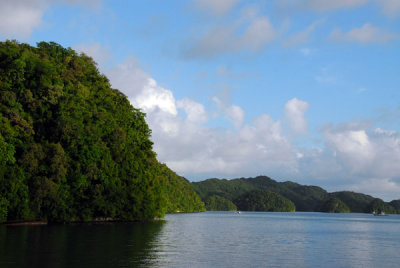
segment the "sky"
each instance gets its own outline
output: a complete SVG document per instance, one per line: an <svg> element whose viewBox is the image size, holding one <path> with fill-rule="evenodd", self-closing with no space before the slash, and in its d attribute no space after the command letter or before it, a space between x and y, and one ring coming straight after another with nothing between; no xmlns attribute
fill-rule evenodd
<svg viewBox="0 0 400 268"><path fill-rule="evenodd" d="M158 160L192 182L210 178L234 178L266 175L278 181L290 180L302 184L317 185L329 191L349 190L369 194L387 201L400 198L400 1L396 0L186 0L110 1L100 0L0 0L0 40L13 39L33 45L41 41L53 41L91 56L98 64L99 71L108 77L112 86L123 92L134 106L145 112Z"/></svg>

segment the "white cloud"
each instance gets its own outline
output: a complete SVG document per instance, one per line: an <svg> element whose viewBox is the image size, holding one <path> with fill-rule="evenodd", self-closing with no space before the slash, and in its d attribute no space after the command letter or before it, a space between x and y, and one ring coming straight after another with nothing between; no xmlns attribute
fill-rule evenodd
<svg viewBox="0 0 400 268"><path fill-rule="evenodd" d="M371 165L374 158L374 153L373 146L368 136L364 130L345 130L347 131L335 132L329 132L325 133L325 138L328 146L334 150L335 156L341 158L342 164L346 166L348 170L352 173L359 173L365 171Z"/></svg>
<svg viewBox="0 0 400 268"><path fill-rule="evenodd" d="M129 98L133 105L142 109L146 112L149 113L155 109L159 109L163 112L175 115L177 114L176 103L172 92L157 85L156 81L152 78L148 78L146 83L139 94L134 97Z"/></svg>
<svg viewBox="0 0 400 268"><path fill-rule="evenodd" d="M213 0L195 0L196 5L201 9L212 13L212 14L220 16L230 11L240 0L217 0L219 1Z"/></svg>
<svg viewBox="0 0 400 268"><path fill-rule="evenodd" d="M64 3L69 5L84 6L92 8L95 7L99 7L101 0L90 0L86 1L70 0L2 0L0 3L0 36L4 36L7 38L17 38L28 39L32 33L34 29L38 28L42 23L42 19L45 12L52 4L57 4Z"/></svg>
<svg viewBox="0 0 400 268"><path fill-rule="evenodd" d="M394 17L400 14L400 1L398 0L375 0L380 7L381 7L383 12L388 16L390 17Z"/></svg>
<svg viewBox="0 0 400 268"><path fill-rule="evenodd" d="M285 115L288 120L290 124L291 129L298 133L303 133L303 134L307 132L307 123L304 117L305 114L309 106L307 102L296 99L298 98L293 98L286 103L285 108Z"/></svg>
<svg viewBox="0 0 400 268"><path fill-rule="evenodd" d="M213 96L212 100L216 103L219 110L222 111L223 115L234 125L237 130L241 127L244 120L245 114L244 110L240 107L236 105L229 105L225 103L218 98Z"/></svg>
<svg viewBox="0 0 400 268"><path fill-rule="evenodd" d="M365 23L361 28L357 28L353 29L346 33L343 33L341 30L337 29L332 32L329 39L336 41L358 42L361 43L384 43L399 38L399 36L393 33L387 31L378 27L374 27L369 23Z"/></svg>
<svg viewBox="0 0 400 268"><path fill-rule="evenodd" d="M320 154L318 158L327 165L335 166L336 167L327 173L320 172L316 173L333 180L338 180L338 184L344 184L356 186L357 185L362 185L363 189L367 189L365 182L372 180L376 182L380 180L383 184L388 182L388 180L397 179L400 173L400 166L397 164L400 160L400 133L396 131L383 130L379 128L375 129L371 129L368 125L346 124L336 128L329 127L324 130L324 137L326 144L326 148L324 154ZM367 192L374 193L375 187L370 185Z"/></svg>
<svg viewBox="0 0 400 268"><path fill-rule="evenodd" d="M148 74L140 69L136 60L131 57L124 62L110 69L106 70L106 72L111 82L113 87L120 89L128 98L135 107L140 108L147 113L152 113L155 109L174 116L177 115L177 107L172 92L158 85L156 81Z"/></svg>
<svg viewBox="0 0 400 268"><path fill-rule="evenodd" d="M391 130L386 130L378 128L373 129L371 124L357 123L352 122L339 125L335 127L331 125L324 128L323 135L324 147L300 151L304 155L299 160L299 172L297 177L306 180L310 184L320 185L331 191L344 190L351 190L360 192L383 198L388 201L400 198L399 192L400 184L399 176L400 172L400 167L398 164L400 160L400 132Z"/></svg>
<svg viewBox="0 0 400 268"><path fill-rule="evenodd" d="M174 170L183 175L200 176L229 176L234 177L242 175L277 174L297 172L297 155L290 143L282 134L280 121L275 121L269 116L265 114L258 117L248 124L244 124L244 111L240 106L223 103L218 99L214 98L221 112L220 116L225 117L235 126L235 131L218 128L212 128L207 126L209 118L203 105L191 99L176 100L172 92L159 86L150 75L139 68L136 61L130 59L106 72L113 86L119 89L126 94L131 102L135 107L142 108L147 115L146 120L152 130L152 138L154 142L154 148L161 162L165 162Z"/></svg>
<svg viewBox="0 0 400 268"><path fill-rule="evenodd" d="M22 38L24 39L29 38L34 28L37 28L41 23L45 7L45 0L35 0L31 1L27 0L14 0L12 1L0 1L0 34L8 37L17 38Z"/></svg>
<svg viewBox="0 0 400 268"><path fill-rule="evenodd" d="M229 107L226 112L227 112L228 118L232 121L234 125L237 129L241 127L242 123L243 123L245 114L243 109L241 107L234 105L233 105Z"/></svg>
<svg viewBox="0 0 400 268"><path fill-rule="evenodd" d="M209 177L245 177L263 174L279 179L284 178L321 186L330 190L353 190L375 195L387 200L396 198L396 192L389 189L399 189L400 160L400 132L378 128L373 129L371 124L349 123L336 126L327 126L322 131L323 146L311 149L297 148L292 141L293 136L283 134L281 120L274 120L267 114L260 115L248 123L244 123L245 112L242 107L223 102L216 97L212 98L217 104L220 113L218 117L225 117L235 126L234 130L210 127L208 113L204 105L187 98L177 101L172 92L158 85L150 75L139 68L136 61L130 59L106 72L113 86L118 88L128 96L134 106L141 108L147 115L146 120L152 130L152 138L159 160L180 174L190 178L205 179ZM289 127L297 133L306 133L307 127L304 115L309 106L307 102L293 98L287 102L284 108L286 121L290 122Z"/></svg>
<svg viewBox="0 0 400 268"><path fill-rule="evenodd" d="M177 107L184 110L187 116L186 120L200 124L205 123L208 121L208 117L204 107L203 105L187 98L184 99L179 101L177 101Z"/></svg>

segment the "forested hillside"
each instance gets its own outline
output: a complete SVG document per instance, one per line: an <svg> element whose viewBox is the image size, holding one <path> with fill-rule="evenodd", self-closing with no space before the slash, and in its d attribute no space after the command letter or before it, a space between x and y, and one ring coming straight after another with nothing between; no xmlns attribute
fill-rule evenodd
<svg viewBox="0 0 400 268"><path fill-rule="evenodd" d="M346 191L329 193L325 190L317 186L313 186L301 185L290 181L282 182L278 182L266 176L259 176L254 178L242 178L229 180L223 179L209 179L198 182L192 182L193 187L205 203L207 210L216 210L209 207L207 200L213 196L219 196L233 202L238 208L243 210L288 211L287 209L279 209L271 208L270 204L274 204L277 208L281 198L292 201L297 211L345 212L354 212L371 213L378 210L386 211L388 213L398 213L400 206L400 200L395 200L388 203L368 195ZM277 194L271 198L271 194L263 190ZM258 209L263 206L259 205L264 202L264 209ZM213 207L219 207L214 201Z"/></svg>
<svg viewBox="0 0 400 268"><path fill-rule="evenodd" d="M70 48L64 48L55 43L40 42L36 47L15 42L0 42L0 221L22 219L44 219L50 221L88 221L98 218L113 218L131 220L160 218L167 212L178 211L204 211L204 205L186 180L178 176L167 167L158 162L152 148L151 132L145 121L145 115L139 110L131 106L126 96L118 90L111 87L107 78L99 73L95 63L90 57L78 54Z"/></svg>

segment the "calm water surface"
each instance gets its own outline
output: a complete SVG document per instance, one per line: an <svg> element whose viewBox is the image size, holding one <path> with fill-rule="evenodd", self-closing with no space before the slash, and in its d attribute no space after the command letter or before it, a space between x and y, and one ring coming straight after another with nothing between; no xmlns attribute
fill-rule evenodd
<svg viewBox="0 0 400 268"><path fill-rule="evenodd" d="M376 217L366 214L283 213L245 212L238 214L231 212L207 212L191 214L171 214L166 216L164 222L142 223L124 223L41 226L0 226L0 267L298 267L400 267L400 215L392 215L385 217Z"/></svg>

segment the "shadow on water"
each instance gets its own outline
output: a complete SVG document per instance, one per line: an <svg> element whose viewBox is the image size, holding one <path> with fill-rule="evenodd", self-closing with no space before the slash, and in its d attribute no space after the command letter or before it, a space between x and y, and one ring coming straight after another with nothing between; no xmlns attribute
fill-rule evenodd
<svg viewBox="0 0 400 268"><path fill-rule="evenodd" d="M55 268L64 267L147 267L158 261L154 249L154 243L163 228L164 221L138 223L140 222L123 223L84 224L64 225L34 226L0 226L0 267L50 267Z"/></svg>

